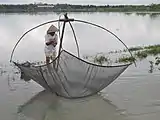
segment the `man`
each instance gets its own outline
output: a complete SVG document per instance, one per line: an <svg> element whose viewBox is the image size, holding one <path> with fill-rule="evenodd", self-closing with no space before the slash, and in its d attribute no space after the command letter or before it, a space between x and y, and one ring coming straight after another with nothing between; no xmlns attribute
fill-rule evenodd
<svg viewBox="0 0 160 120"><path fill-rule="evenodd" d="M45 36L45 50L46 60L46 64L49 64L50 60L54 60L56 57L56 47L58 40L58 35L55 33L59 30L53 25L51 25L47 31L47 34Z"/></svg>

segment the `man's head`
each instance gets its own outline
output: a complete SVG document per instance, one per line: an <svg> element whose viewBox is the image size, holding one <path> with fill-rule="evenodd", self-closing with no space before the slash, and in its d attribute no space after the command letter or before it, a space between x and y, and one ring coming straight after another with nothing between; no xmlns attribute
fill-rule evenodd
<svg viewBox="0 0 160 120"><path fill-rule="evenodd" d="M56 32L59 30L53 25L51 25L47 31L47 34L49 34L53 36L55 33Z"/></svg>

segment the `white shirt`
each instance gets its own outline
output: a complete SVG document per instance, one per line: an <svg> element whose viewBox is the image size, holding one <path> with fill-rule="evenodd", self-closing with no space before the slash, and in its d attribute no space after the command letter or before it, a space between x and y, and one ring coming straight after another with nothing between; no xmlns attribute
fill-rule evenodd
<svg viewBox="0 0 160 120"><path fill-rule="evenodd" d="M56 47L55 47L51 44L47 46L46 43L52 41L58 42L58 37L56 33L55 32L54 36L49 35L51 34L46 34L45 37L45 53L48 54L46 55L51 54L56 51Z"/></svg>

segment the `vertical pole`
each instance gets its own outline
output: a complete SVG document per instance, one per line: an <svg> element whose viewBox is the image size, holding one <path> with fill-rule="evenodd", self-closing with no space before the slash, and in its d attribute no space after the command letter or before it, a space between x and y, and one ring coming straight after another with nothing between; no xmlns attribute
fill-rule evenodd
<svg viewBox="0 0 160 120"><path fill-rule="evenodd" d="M58 71L59 60L60 58L60 54L62 47L63 39L64 33L66 22L67 21L64 21L62 30L62 34L60 40L60 44L58 54L57 66L56 67Z"/></svg>

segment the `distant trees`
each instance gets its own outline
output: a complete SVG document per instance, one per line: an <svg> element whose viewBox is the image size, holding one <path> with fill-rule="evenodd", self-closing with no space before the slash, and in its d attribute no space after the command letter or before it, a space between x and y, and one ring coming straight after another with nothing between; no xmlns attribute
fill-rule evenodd
<svg viewBox="0 0 160 120"><path fill-rule="evenodd" d="M39 3L35 3L33 4L14 5L10 5L2 4L0 6L0 12L39 12L56 11L60 11L58 12L65 11L79 11L86 12L84 11L95 12L125 12L142 11L160 11L160 4L142 5L110 5L99 6L93 5L80 5L62 4L55 4Z"/></svg>

